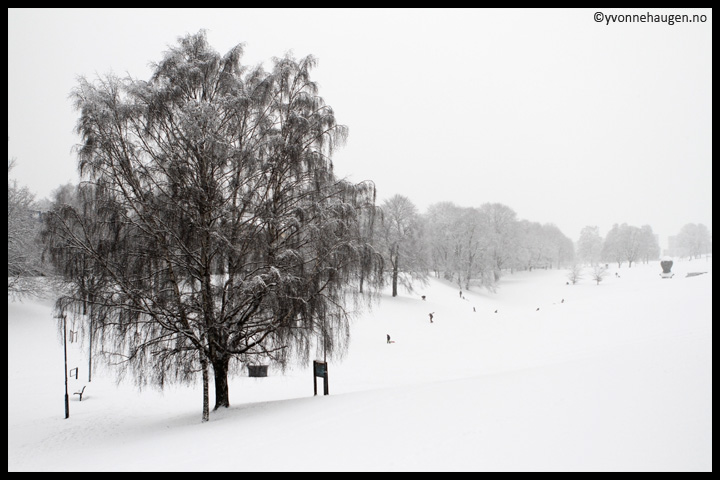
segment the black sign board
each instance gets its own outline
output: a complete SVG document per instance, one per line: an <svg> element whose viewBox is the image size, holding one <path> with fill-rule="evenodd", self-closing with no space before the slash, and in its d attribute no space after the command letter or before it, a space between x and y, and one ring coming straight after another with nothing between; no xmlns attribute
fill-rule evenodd
<svg viewBox="0 0 720 480"><path fill-rule="evenodd" d="M267 377L268 365L248 365L248 377Z"/></svg>
<svg viewBox="0 0 720 480"><path fill-rule="evenodd" d="M329 395L328 377L327 362L315 361L313 363L313 373L314 391L314 395L317 395L317 377L322 377L324 380L324 395Z"/></svg>

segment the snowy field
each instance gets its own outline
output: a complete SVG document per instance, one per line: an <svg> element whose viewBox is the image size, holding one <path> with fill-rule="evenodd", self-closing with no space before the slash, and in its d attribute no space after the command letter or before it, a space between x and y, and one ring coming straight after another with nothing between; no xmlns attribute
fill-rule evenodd
<svg viewBox="0 0 720 480"><path fill-rule="evenodd" d="M298 367L283 374L270 368L268 378L233 377L230 382L230 408L211 413L210 422L201 423L201 384L138 392L131 382L116 385L113 376L98 366L88 384L86 353L78 342L69 345L68 368L79 367L79 379L70 379L70 419L64 419L63 349L51 313L51 301L8 302L8 471L701 471L712 472L712 260L675 261L673 279L661 279L659 262L618 269L611 263L608 277L598 286L587 274L577 285L566 285L567 270L540 270L505 275L496 294L477 289L461 294L455 286L436 280L412 294L387 295L354 323L350 351L343 361L329 363L329 396L314 396L311 366ZM82 400L71 393L87 385ZM387 333L396 343L386 344Z"/></svg>

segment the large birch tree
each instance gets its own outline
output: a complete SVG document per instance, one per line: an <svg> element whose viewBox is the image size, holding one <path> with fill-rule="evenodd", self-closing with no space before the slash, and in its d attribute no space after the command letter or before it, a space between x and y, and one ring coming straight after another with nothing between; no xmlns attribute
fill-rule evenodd
<svg viewBox="0 0 720 480"><path fill-rule="evenodd" d="M68 283L68 293L56 302L60 314L79 314L88 307L100 350L114 354L107 360L132 371L139 385L191 381L203 375L203 420L208 420L210 371L214 379L215 409L230 406L228 379L234 368L260 361L285 366L292 357L305 361L320 347L330 356L342 354L348 346L350 311L346 303L361 300L357 283L362 279L367 293L381 281L381 262L359 222L367 222L374 211L375 192L372 183L353 184L334 177L332 151L346 139L347 128L337 123L332 108L325 104L309 74L317 61L311 56L297 60L290 55L272 59L272 71L241 65L242 44L222 56L210 49L204 31L181 38L154 67L149 82L107 75L94 83L82 78L72 96L80 114L77 130L82 139L78 154L83 205L57 205L47 224L48 251ZM92 292L85 286L92 277Z"/></svg>

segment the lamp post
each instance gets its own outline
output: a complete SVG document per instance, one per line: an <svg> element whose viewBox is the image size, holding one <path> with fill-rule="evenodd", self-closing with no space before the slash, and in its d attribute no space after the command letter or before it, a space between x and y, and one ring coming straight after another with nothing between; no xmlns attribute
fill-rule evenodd
<svg viewBox="0 0 720 480"><path fill-rule="evenodd" d="M64 354L64 365L65 387L64 405L65 407L65 419L69 418L69 406L68 383L67 355L67 339L66 318L66 314L62 313L63 325L63 332Z"/></svg>
<svg viewBox="0 0 720 480"><path fill-rule="evenodd" d="M89 335L90 341L89 339L88 358L88 382L91 382L92 368L92 358L93 336L93 315L90 315L89 328L90 328Z"/></svg>

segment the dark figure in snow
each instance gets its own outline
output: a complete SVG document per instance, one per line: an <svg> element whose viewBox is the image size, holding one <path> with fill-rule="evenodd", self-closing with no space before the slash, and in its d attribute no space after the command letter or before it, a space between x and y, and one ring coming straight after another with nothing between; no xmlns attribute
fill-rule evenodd
<svg viewBox="0 0 720 480"><path fill-rule="evenodd" d="M429 313L429 317L430 323L434 323L433 321L433 317L434 311L433 313Z"/></svg>
<svg viewBox="0 0 720 480"><path fill-rule="evenodd" d="M561 303L564 303L564 297L561 301Z"/></svg>
<svg viewBox="0 0 720 480"><path fill-rule="evenodd" d="M541 309L538 307L537 306L536 311L539 311Z"/></svg>
<svg viewBox="0 0 720 480"><path fill-rule="evenodd" d="M389 334L387 334L387 342L388 344L391 343L391 338Z"/></svg>
<svg viewBox="0 0 720 480"><path fill-rule="evenodd" d="M460 298L462 298L463 297L462 292L462 290L460 290L459 293Z"/></svg>
<svg viewBox="0 0 720 480"><path fill-rule="evenodd" d="M426 300L426 296L424 295L421 297L424 302Z"/></svg>
<svg viewBox="0 0 720 480"><path fill-rule="evenodd" d="M473 308L473 312L476 312L476 308L474 306Z"/></svg>

